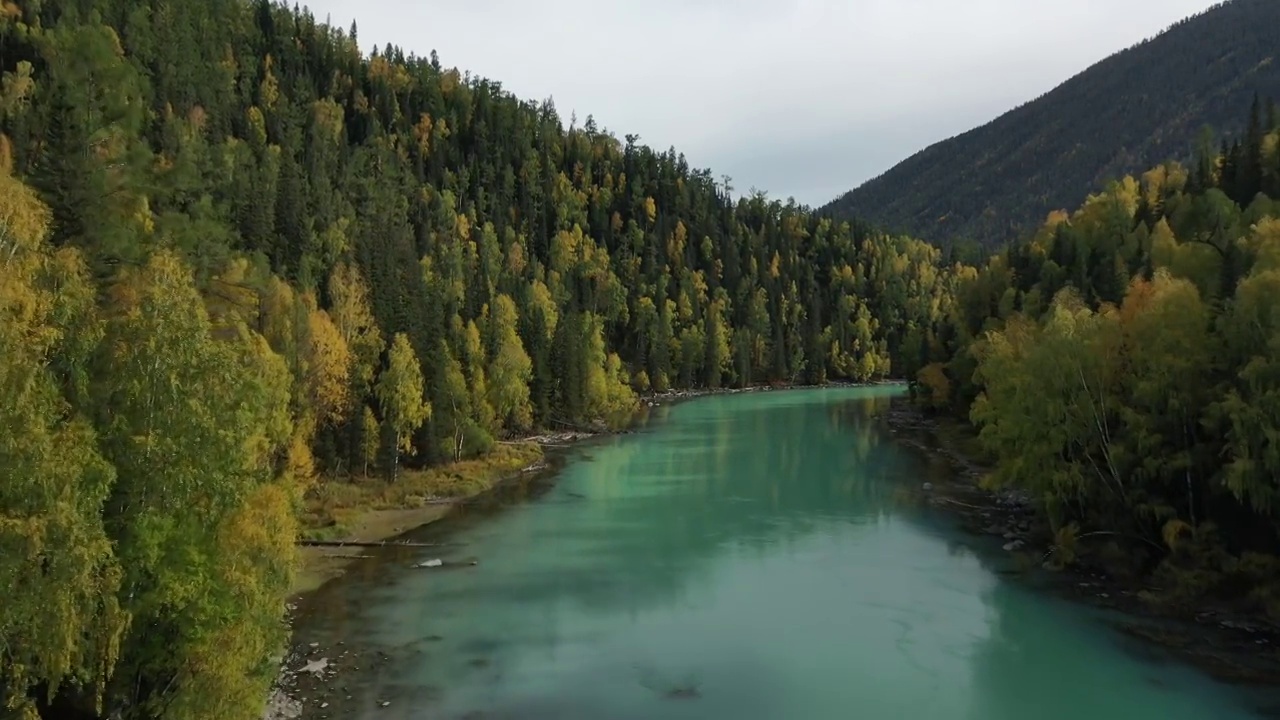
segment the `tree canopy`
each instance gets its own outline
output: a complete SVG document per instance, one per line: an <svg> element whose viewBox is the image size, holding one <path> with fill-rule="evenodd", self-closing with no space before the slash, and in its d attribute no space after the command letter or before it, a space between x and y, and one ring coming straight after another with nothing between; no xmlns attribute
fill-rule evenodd
<svg viewBox="0 0 1280 720"><path fill-rule="evenodd" d="M0 609L0 703L16 717L256 718L271 680L292 567L298 499L359 474L394 480L400 469L482 456L500 439L544 425L623 422L645 391L916 377L935 408L969 412L1002 462L1001 480L1036 491L1059 523L1122 527L1147 537L1222 528L1238 558L1275 540L1278 314L1277 133L1256 109L1241 144L1111 185L1073 215L1057 214L1033 238L979 264L963 264L927 243L828 218L756 193L743 198L677 153L560 118L552 101L522 101L491 82L389 46L365 57L352 36L296 8L263 0L20 0L0 7L0 385L8 402L0 406L0 581L25 593Z"/></svg>
<svg viewBox="0 0 1280 720"><path fill-rule="evenodd" d="M1280 291L1276 260L1280 257L1280 154L1276 151L1280 125L1264 116L1256 99L1247 120L1247 138L1223 151L1199 156L1190 170L1174 161L1110 184L1073 213L1055 213L1033 236L990 258L981 268L965 268L950 315L916 383L929 406L969 417L997 464L995 483L1030 492L1062 538L1101 533L1139 539L1121 549L1122 555L1154 567L1186 599L1244 592L1259 609L1279 615L1280 565L1273 556L1278 539L1276 474L1280 461L1272 442L1280 422L1277 411Z"/></svg>
<svg viewBox="0 0 1280 720"><path fill-rule="evenodd" d="M928 244L825 218L756 193L743 198L677 153L560 117L552 101L519 100L499 85L390 46L363 56L353 36L283 2L211 0L18 0L0 8L0 382L14 402L1 409L0 578L32 589L29 597L0 609L0 695L7 711L30 717L68 711L121 718L252 717L265 693L291 566L296 502L352 475L394 478L403 464L426 465L481 456L499 439L543 425L625 422L643 391L914 375L933 327L946 318L955 278Z"/></svg>

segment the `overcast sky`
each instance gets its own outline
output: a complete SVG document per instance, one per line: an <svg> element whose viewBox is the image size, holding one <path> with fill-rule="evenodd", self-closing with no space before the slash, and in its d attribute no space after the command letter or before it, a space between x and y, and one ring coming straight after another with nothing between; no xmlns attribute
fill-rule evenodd
<svg viewBox="0 0 1280 720"><path fill-rule="evenodd" d="M631 132L658 150L674 146L694 165L731 177L738 192L756 187L777 198L818 205L884 171L925 146L971 128L1045 92L1096 61L1163 30L1174 21L1215 4L1214 0L535 0L311 0L306 3L317 17L347 29L354 18L364 51L390 43L424 56L435 48L444 64L501 82L504 88L527 100L552 97L566 123L574 110L581 124L589 115L620 138Z"/></svg>

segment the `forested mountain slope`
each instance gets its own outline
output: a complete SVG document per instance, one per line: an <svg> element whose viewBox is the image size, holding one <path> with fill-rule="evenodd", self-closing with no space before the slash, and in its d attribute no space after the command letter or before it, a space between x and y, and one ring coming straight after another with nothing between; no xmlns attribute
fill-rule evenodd
<svg viewBox="0 0 1280 720"><path fill-rule="evenodd" d="M976 426L997 470L987 482L1026 492L1047 519L1044 538L1053 564L1088 563L1116 576L1146 579L1144 597L1156 607L1196 614L1208 602L1227 602L1280 623L1280 450L1275 441L1280 428L1280 125L1250 122L1238 153L1209 157L1192 169L1172 162L1110 184L1071 213L1055 211L1031 237L994 255L980 268L962 268L951 318L938 330L917 388L926 405L963 416Z"/></svg>
<svg viewBox="0 0 1280 720"><path fill-rule="evenodd" d="M362 57L355 36L282 4L233 0L22 0L0 4L0 562L0 587L21 589L0 603L0 716L202 720L256 718L275 670L301 501L353 481L396 483L400 468L484 456L498 439L551 423L592 423L626 415L649 388L916 377L938 408L969 410L1008 467L1003 479L1033 490L1062 530L1118 527L1149 541L1166 531L1170 547L1215 550L1195 577L1265 588L1275 572L1278 456L1268 443L1279 425L1275 205L1280 168L1273 123L1255 120L1239 150L1118 185L981 269L946 263L939 249L753 196L733 201L708 171L586 124L567 127L550 104L516 99L496 84L390 48ZM1063 414L1104 396L1113 434L1096 435L1096 417Z"/></svg>
<svg viewBox="0 0 1280 720"><path fill-rule="evenodd" d="M994 247L1033 230L1051 211L1073 207L1109 180L1144 170L1169 158L1189 159L1205 125L1237 139L1244 126L1240 108L1248 106L1256 92L1268 97L1280 94L1280 49L1275 29L1280 26L1280 4L1271 0L1232 0L1179 23L1157 37L1105 59L1046 94L981 127L929 147L829 204L821 211L836 217L852 217L940 244L970 239Z"/></svg>
<svg viewBox="0 0 1280 720"><path fill-rule="evenodd" d="M0 520L0 586L24 590L0 605L0 715L144 718L248 718L258 711L274 671L300 498L349 481L356 467L395 483L399 467L483 456L498 438L552 423L592 423L627 413L648 389L914 375L929 328L945 316L952 293L937 250L921 242L879 235L755 196L738 201L673 151L660 153L587 124L568 128L550 104L518 100L494 83L391 48L362 57L355 37L285 5L237 0L18 0L0 5Z"/></svg>

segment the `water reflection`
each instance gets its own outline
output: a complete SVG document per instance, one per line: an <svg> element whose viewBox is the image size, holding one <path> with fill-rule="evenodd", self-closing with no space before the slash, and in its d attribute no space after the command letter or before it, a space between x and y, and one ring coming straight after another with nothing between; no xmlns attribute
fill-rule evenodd
<svg viewBox="0 0 1280 720"><path fill-rule="evenodd" d="M513 490L537 501L473 508L419 534L425 539L445 535L464 546L440 553L446 559L478 558L478 567L444 571L405 570L422 556L401 551L363 565L361 573L324 588L311 602L303 640L360 642L384 650L392 660L365 667L342 717L363 717L380 698L396 698L379 718L460 717L519 718L976 718L1080 717L1069 710L1087 707L1096 718L1187 717L1212 691L1181 676L1169 704L1139 680L1151 669L1111 649L1080 613L1043 602L1001 580L989 565L907 498L931 470L884 436L873 420L897 389L878 388L716 397L661 410L639 435L612 439L576 452L554 486L533 480ZM1092 705L1078 699L1080 683L1127 692ZM1141 707L1169 710L1164 716L1141 713Z"/></svg>

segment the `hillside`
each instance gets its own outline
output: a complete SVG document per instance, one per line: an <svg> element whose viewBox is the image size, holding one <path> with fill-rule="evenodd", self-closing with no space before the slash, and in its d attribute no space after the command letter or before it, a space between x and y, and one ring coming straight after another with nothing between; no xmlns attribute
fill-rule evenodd
<svg viewBox="0 0 1280 720"><path fill-rule="evenodd" d="M342 523L332 509L366 489L422 505L410 478L430 467L465 484L459 463L502 455L501 444L540 429L625 421L646 391L917 377L940 409L977 410L995 452L1027 442L1035 465L1002 456L1030 489L1083 539L1126 532L1150 543L1194 533L1198 548L1214 548L1214 522L1234 549L1272 551L1277 546L1280 461L1272 442L1280 415L1280 310L1280 226L1274 201L1241 204L1259 189L1280 198L1276 122L1251 133L1236 162L1148 173L1046 227L1036 242L977 267L951 263L933 245L829 219L757 194L735 200L711 171L586 123L564 122L552 103L516 98L500 85L391 46L365 56L355 35L276 0L22 0L0 3L0 398L0 587L22 588L0 606L0 717L177 720L257 717L276 672L302 508L314 508L325 529ZM1254 555L1212 560L1227 589L1280 577L1280 560ZM1096 371L1108 429L1061 409L1092 407L1071 382ZM1041 349L1030 324L1052 307L1060 318ZM980 341L1003 327L1015 353L992 353ZM1120 479L1136 492L1114 500L1107 487ZM1071 287L1091 313L1069 304ZM1068 334L1073 317L1091 334Z"/></svg>
<svg viewBox="0 0 1280 720"><path fill-rule="evenodd" d="M499 85L390 46L366 57L350 32L319 23L310 12L267 0L18 0L0 8L0 397L0 586L23 588L21 602L0 604L0 716L185 720L256 716L273 676L301 503L327 528L340 524L337 508L364 488L402 487L421 468L495 456L498 441L545 428L624 420L649 390L914 375L929 329L945 316L951 292L936 249L918 241L874 235L759 196L734 200L709 172L586 123L563 122L552 103L516 98Z"/></svg>
<svg viewBox="0 0 1280 720"><path fill-rule="evenodd" d="M1050 92L981 127L926 148L885 173L828 204L822 211L839 217L853 217L934 242L968 239L995 246L1038 226L1049 211L1075 206L1110 179L1141 171L1165 159L1190 157L1206 124L1221 133L1238 134L1255 93L1270 97L1280 92L1280 47L1274 29L1280 26L1280 4L1272 0L1232 0L1174 25L1163 34L1101 61Z"/></svg>

